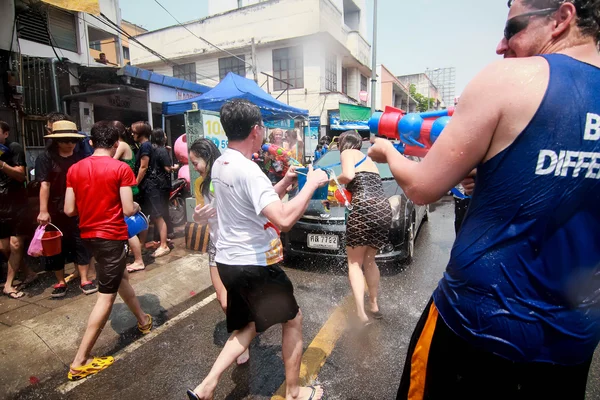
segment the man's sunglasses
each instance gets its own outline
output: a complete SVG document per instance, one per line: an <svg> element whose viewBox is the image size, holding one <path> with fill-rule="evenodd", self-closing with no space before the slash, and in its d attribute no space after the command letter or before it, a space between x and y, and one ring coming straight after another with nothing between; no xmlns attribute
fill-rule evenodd
<svg viewBox="0 0 600 400"><path fill-rule="evenodd" d="M508 20L505 27L504 32L504 38L508 41L517 34L527 28L530 22L530 17L534 16L538 16L549 15L557 11L557 8L545 8L547 9L542 9L525 13L514 17Z"/></svg>
<svg viewBox="0 0 600 400"><path fill-rule="evenodd" d="M81 139L73 138L62 138L58 139L53 139L58 143L62 143L67 144L65 143L77 144L80 140Z"/></svg>

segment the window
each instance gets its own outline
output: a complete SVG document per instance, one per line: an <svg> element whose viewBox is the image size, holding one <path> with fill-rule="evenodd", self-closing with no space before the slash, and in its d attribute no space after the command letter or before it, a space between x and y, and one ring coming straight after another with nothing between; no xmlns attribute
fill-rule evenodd
<svg viewBox="0 0 600 400"><path fill-rule="evenodd" d="M246 71L245 56L240 54L239 58L233 57L220 58L218 61L219 65L219 74L220 80L223 80L228 73L231 72L243 77L246 77Z"/></svg>
<svg viewBox="0 0 600 400"><path fill-rule="evenodd" d="M365 76L361 74L360 85L360 90L363 91L368 92L367 88L368 82L368 78ZM362 105L366 104L366 101L364 101L360 103L364 104Z"/></svg>
<svg viewBox="0 0 600 400"><path fill-rule="evenodd" d="M273 75L277 78L293 85L291 88L304 88L303 69L303 49L301 45L296 47L292 47L273 50ZM278 80L274 80L274 91L283 90L289 87L285 83Z"/></svg>
<svg viewBox="0 0 600 400"><path fill-rule="evenodd" d="M242 8L243 6L243 1L241 0L237 0L237 6L238 8Z"/></svg>
<svg viewBox="0 0 600 400"><path fill-rule="evenodd" d="M342 93L344 94L348 94L348 69L346 68L342 68Z"/></svg>
<svg viewBox="0 0 600 400"><path fill-rule="evenodd" d="M368 85L368 79L366 76L362 75L361 74L360 89L362 91L367 91Z"/></svg>
<svg viewBox="0 0 600 400"><path fill-rule="evenodd" d="M335 54L327 54L326 57L326 69L325 73L326 83L326 91L337 92L337 58Z"/></svg>
<svg viewBox="0 0 600 400"><path fill-rule="evenodd" d="M94 50L101 51L101 41L91 41L89 44L89 48Z"/></svg>
<svg viewBox="0 0 600 400"><path fill-rule="evenodd" d="M55 47L75 52L78 52L75 18L74 14L62 10L54 7L50 7L41 9L32 7L27 10L18 14L18 26L17 30L19 38L25 39L46 45L54 45Z"/></svg>
<svg viewBox="0 0 600 400"><path fill-rule="evenodd" d="M123 55L124 59L130 59L130 54L129 47L123 46Z"/></svg>
<svg viewBox="0 0 600 400"><path fill-rule="evenodd" d="M187 63L189 64L184 64L173 66L173 77L182 79L193 82L196 82L196 63Z"/></svg>

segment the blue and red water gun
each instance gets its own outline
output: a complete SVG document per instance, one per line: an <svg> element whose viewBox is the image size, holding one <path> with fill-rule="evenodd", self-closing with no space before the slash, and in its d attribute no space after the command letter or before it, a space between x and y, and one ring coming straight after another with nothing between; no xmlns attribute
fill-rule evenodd
<svg viewBox="0 0 600 400"><path fill-rule="evenodd" d="M443 110L420 113L413 113L405 114L403 110L388 106L383 113L379 112L374 113L368 123L371 133L401 141L395 147L403 154L420 157L424 157L450 121L455 109L453 107Z"/></svg>

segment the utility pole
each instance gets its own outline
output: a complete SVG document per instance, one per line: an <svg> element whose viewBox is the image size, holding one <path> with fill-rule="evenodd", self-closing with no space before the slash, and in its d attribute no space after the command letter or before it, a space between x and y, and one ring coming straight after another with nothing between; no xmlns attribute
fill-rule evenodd
<svg viewBox="0 0 600 400"><path fill-rule="evenodd" d="M251 41L251 48L252 64L252 68L254 79L254 81L258 84L257 68L256 51L256 46L254 36Z"/></svg>
<svg viewBox="0 0 600 400"><path fill-rule="evenodd" d="M376 72L377 62L377 0L374 0L373 19L373 32L372 55L372 64L371 87L371 113L375 113L376 103L376 90L377 76Z"/></svg>
<svg viewBox="0 0 600 400"><path fill-rule="evenodd" d="M118 48L117 49L117 64L121 67L125 66L125 60L124 56L122 39L121 34L118 30L117 32L117 40L116 44ZM122 27L122 22L121 11L119 5L119 0L114 1L117 14L117 23L119 27Z"/></svg>

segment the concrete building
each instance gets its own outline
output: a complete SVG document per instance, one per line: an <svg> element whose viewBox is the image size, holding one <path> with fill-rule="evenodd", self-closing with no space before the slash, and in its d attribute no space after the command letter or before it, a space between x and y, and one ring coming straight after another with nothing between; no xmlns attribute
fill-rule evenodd
<svg viewBox="0 0 600 400"><path fill-rule="evenodd" d="M117 31L91 15L83 12L73 11L78 5L71 6L65 1L65 8L59 8L41 1L35 2L20 0L2 0L0 4L0 76L8 80L7 85L0 85L0 117L11 125L11 132L16 135L12 139L17 140L25 145L30 165L33 158L44 146L45 124L45 115L50 112L60 110L63 97L72 94L72 88L80 88L79 70L81 66L105 66L94 61L89 49L89 37L97 33L106 36L117 36ZM119 20L119 0L98 0L99 10L109 19L114 22ZM80 127L93 123L93 114L89 108L82 107L73 113Z"/></svg>
<svg viewBox="0 0 600 400"><path fill-rule="evenodd" d="M433 83L429 77L424 73L419 73L415 74L403 75L396 78L406 86L415 85L416 92L426 97L436 99L435 103L432 102L430 109L439 109L445 107L441 94L437 87Z"/></svg>
<svg viewBox="0 0 600 400"><path fill-rule="evenodd" d="M122 43L123 59L123 63L119 65L119 44L116 36L105 32L101 33L95 32L95 28L90 28L94 30L94 36L90 35L89 46L89 51L91 56L96 62L100 62L100 54L104 53L106 61L105 65L122 66L130 63L130 48L129 37L121 33L119 35ZM121 20L121 29L131 36L136 36L146 32L147 30L126 20Z"/></svg>
<svg viewBox="0 0 600 400"><path fill-rule="evenodd" d="M416 112L417 108L417 103L415 99L410 96L409 87L403 83L387 68L383 65L377 65L377 74L378 78L377 85L377 98L376 107L378 110L382 110L389 106L401 109L407 112Z"/></svg>
<svg viewBox="0 0 600 400"><path fill-rule="evenodd" d="M209 91L210 87L159 74L125 65L129 43L123 30L131 35L142 33L142 28L120 20L119 0L72 1L68 0L50 0L64 8L56 7L43 1L3 0L0 4L0 76L6 80L0 87L0 119L8 122L11 127L11 140L19 141L25 148L29 166L33 167L35 158L44 148L46 115L53 111L63 111L74 119L80 130L88 133L95 122L101 120L119 120L127 124L143 119L161 127L162 102L194 97ZM92 10L86 7L92 7L95 16L82 11ZM106 58L97 62L102 51Z"/></svg>
<svg viewBox="0 0 600 400"><path fill-rule="evenodd" d="M329 124L328 111L337 110L339 102L358 104L360 91L369 92L370 61L371 47L367 39L366 0L208 0L210 17L185 23L185 28L178 25L141 34L136 39L178 65L168 64L138 46L131 46L131 65L198 82L205 85L214 86L230 71L257 81L263 89L282 101L294 106L309 109L310 115L319 116L323 127ZM194 36L202 37L237 57L219 50Z"/></svg>

